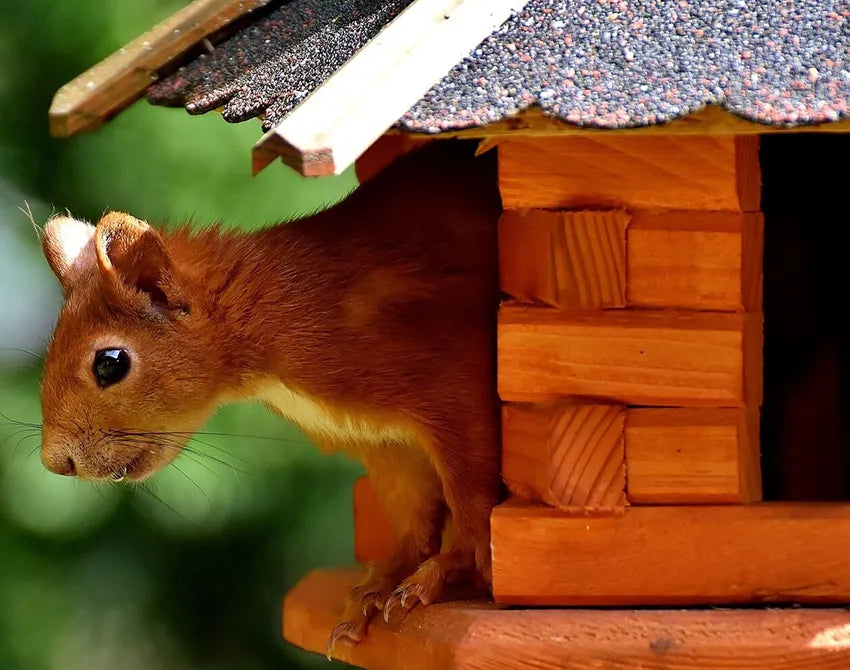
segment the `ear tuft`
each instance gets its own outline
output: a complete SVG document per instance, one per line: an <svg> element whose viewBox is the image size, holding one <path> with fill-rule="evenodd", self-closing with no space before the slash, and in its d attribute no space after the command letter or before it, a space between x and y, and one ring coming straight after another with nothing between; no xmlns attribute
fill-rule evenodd
<svg viewBox="0 0 850 670"><path fill-rule="evenodd" d="M42 241L43 250L47 261L66 293L82 273L96 267L96 256L94 246L95 227L86 222L62 215L58 215L50 218L45 225Z"/></svg>

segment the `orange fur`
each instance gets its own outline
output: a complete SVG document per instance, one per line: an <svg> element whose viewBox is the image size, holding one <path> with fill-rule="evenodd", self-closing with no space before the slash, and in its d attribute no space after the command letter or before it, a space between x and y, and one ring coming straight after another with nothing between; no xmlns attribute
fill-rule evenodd
<svg viewBox="0 0 850 670"><path fill-rule="evenodd" d="M374 607L437 598L449 570L475 570L489 579L489 513L498 495L499 472L494 364L495 315L497 307L496 224L500 209L493 155L473 158L474 146L441 141L403 157L335 207L304 219L248 234L211 230L158 232L128 215L109 213L91 233L94 252L62 257L61 237L48 226L44 250L67 296L48 354L43 388L44 438L42 459L54 471L97 479L128 469L127 478L142 478L170 462L188 437L221 402L240 397L261 397L294 420L325 449L342 449L362 459L391 515L399 536L399 552L389 563L374 567L365 583L351 595L344 623L333 635L360 639ZM100 389L90 373L95 350L106 346L127 348L133 360L128 376L118 384ZM125 439L115 432L175 432L167 448L152 438ZM447 509L454 531L440 548ZM405 579L400 592L387 592Z"/></svg>

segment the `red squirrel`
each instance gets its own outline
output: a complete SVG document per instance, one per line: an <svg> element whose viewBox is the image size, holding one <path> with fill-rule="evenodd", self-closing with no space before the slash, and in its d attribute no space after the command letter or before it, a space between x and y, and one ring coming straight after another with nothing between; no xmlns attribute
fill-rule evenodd
<svg viewBox="0 0 850 670"><path fill-rule="evenodd" d="M43 238L44 255L63 288L65 300L47 353L42 392L43 426L42 462L53 472L89 480L140 481L168 464L222 402L256 398L292 422L325 451L342 450L361 460L396 529L399 547L391 559L370 565L363 580L347 597L342 621L330 634L329 651L339 639L362 640L371 617L443 598L446 580L474 579L486 589L490 579L489 514L498 497L500 479L494 349L497 306L497 220L501 209L493 152L477 157L466 142L439 141L405 155L335 206L312 216L249 233L220 230L158 229L125 213L109 212L94 226L67 216L54 216L46 223Z"/></svg>

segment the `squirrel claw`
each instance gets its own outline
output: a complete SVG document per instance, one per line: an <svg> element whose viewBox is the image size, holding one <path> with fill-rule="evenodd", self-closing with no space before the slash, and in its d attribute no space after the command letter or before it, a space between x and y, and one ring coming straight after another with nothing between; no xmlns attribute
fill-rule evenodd
<svg viewBox="0 0 850 670"><path fill-rule="evenodd" d="M365 634L366 624L365 619L355 621L349 620L339 623L332 631L329 637L327 646L326 655L329 661L332 660L332 655L337 643L341 640L346 638L352 642L357 643L363 640Z"/></svg>
<svg viewBox="0 0 850 670"><path fill-rule="evenodd" d="M393 610L400 606L403 611L408 612L419 602L427 605L428 601L424 597L424 589L421 584L405 582L401 584L391 595L388 599L383 609L385 622L389 623L390 615Z"/></svg>

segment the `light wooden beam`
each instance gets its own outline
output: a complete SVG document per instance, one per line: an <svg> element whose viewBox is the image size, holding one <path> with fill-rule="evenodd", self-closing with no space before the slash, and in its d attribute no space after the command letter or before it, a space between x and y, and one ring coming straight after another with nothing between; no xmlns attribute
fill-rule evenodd
<svg viewBox="0 0 850 670"><path fill-rule="evenodd" d="M629 504L691 504L746 503L761 499L758 433L758 408L633 408L623 408L626 422L620 424L621 434L608 437L624 442L625 475L617 482L621 489L625 483ZM506 403L502 409L502 470L505 483L512 495L531 501L538 501L572 513L605 512L588 496L575 505L575 495L585 490L612 490L610 477L601 477L600 447L603 443L593 432L594 424L586 421L580 428L594 436L576 444L568 419L579 411L611 409L567 401L548 405ZM373 546L380 545L371 539L376 522L359 524L356 532ZM562 456L577 448L588 453L582 462L568 461Z"/></svg>
<svg viewBox="0 0 850 670"><path fill-rule="evenodd" d="M332 76L255 145L253 165L256 174L279 155L283 161L307 176L340 174L382 135L442 77L515 12L525 6L527 0L415 0Z"/></svg>
<svg viewBox="0 0 850 670"><path fill-rule="evenodd" d="M630 506L622 517L607 516L583 518L563 515L553 508L509 502L495 508L491 517L494 596L497 602L514 605L555 606L692 606L701 604L766 603L845 603L850 601L850 534L840 531L850 525L850 505L843 503L758 503L747 505L700 506Z"/></svg>
<svg viewBox="0 0 850 670"><path fill-rule="evenodd" d="M761 309L763 217L760 213L698 211L592 210L567 211L531 209L504 211L499 224L500 284L502 291L521 303L541 303L562 309L589 309L627 307L733 311L757 311Z"/></svg>
<svg viewBox="0 0 850 670"><path fill-rule="evenodd" d="M341 642L334 648L333 658L373 670L426 670L448 668L459 670L541 670L619 668L643 668L647 670L677 670L747 668L751 670L833 670L850 667L850 613L843 609L652 610L503 610L484 603L450 602L414 608L403 621L386 624L377 616L365 640L357 645ZM324 655L330 630L339 622L345 597L362 575L356 570L310 572L287 596L283 608L283 635L290 643ZM534 569L542 578L546 570Z"/></svg>
<svg viewBox="0 0 850 670"><path fill-rule="evenodd" d="M761 404L761 314L694 312L667 310L624 310L566 311L503 304L499 312L498 339L499 395L504 402L544 402L572 396L620 404L656 406L740 406Z"/></svg>
<svg viewBox="0 0 850 670"><path fill-rule="evenodd" d="M499 178L502 198L505 209L541 208L546 209L609 208L694 210L759 211L761 183L757 136L627 136L614 133L541 139L527 138L505 140L499 144Z"/></svg>
<svg viewBox="0 0 850 670"><path fill-rule="evenodd" d="M196 0L62 87L56 94L49 110L50 133L59 138L98 128L107 120L142 96L149 85L155 81L159 70L211 34L240 17L268 4L269 0Z"/></svg>
<svg viewBox="0 0 850 670"><path fill-rule="evenodd" d="M502 463L503 479L511 493L530 500L540 501L577 514L623 514L626 501L626 469L624 441L625 408L621 406L577 403L562 403L546 406L504 405L502 409Z"/></svg>
<svg viewBox="0 0 850 670"><path fill-rule="evenodd" d="M538 210L508 210L503 213L499 223L499 265L501 290L521 302L539 302L564 309L588 309L626 307L626 239L630 216L625 210L590 210L568 211Z"/></svg>

